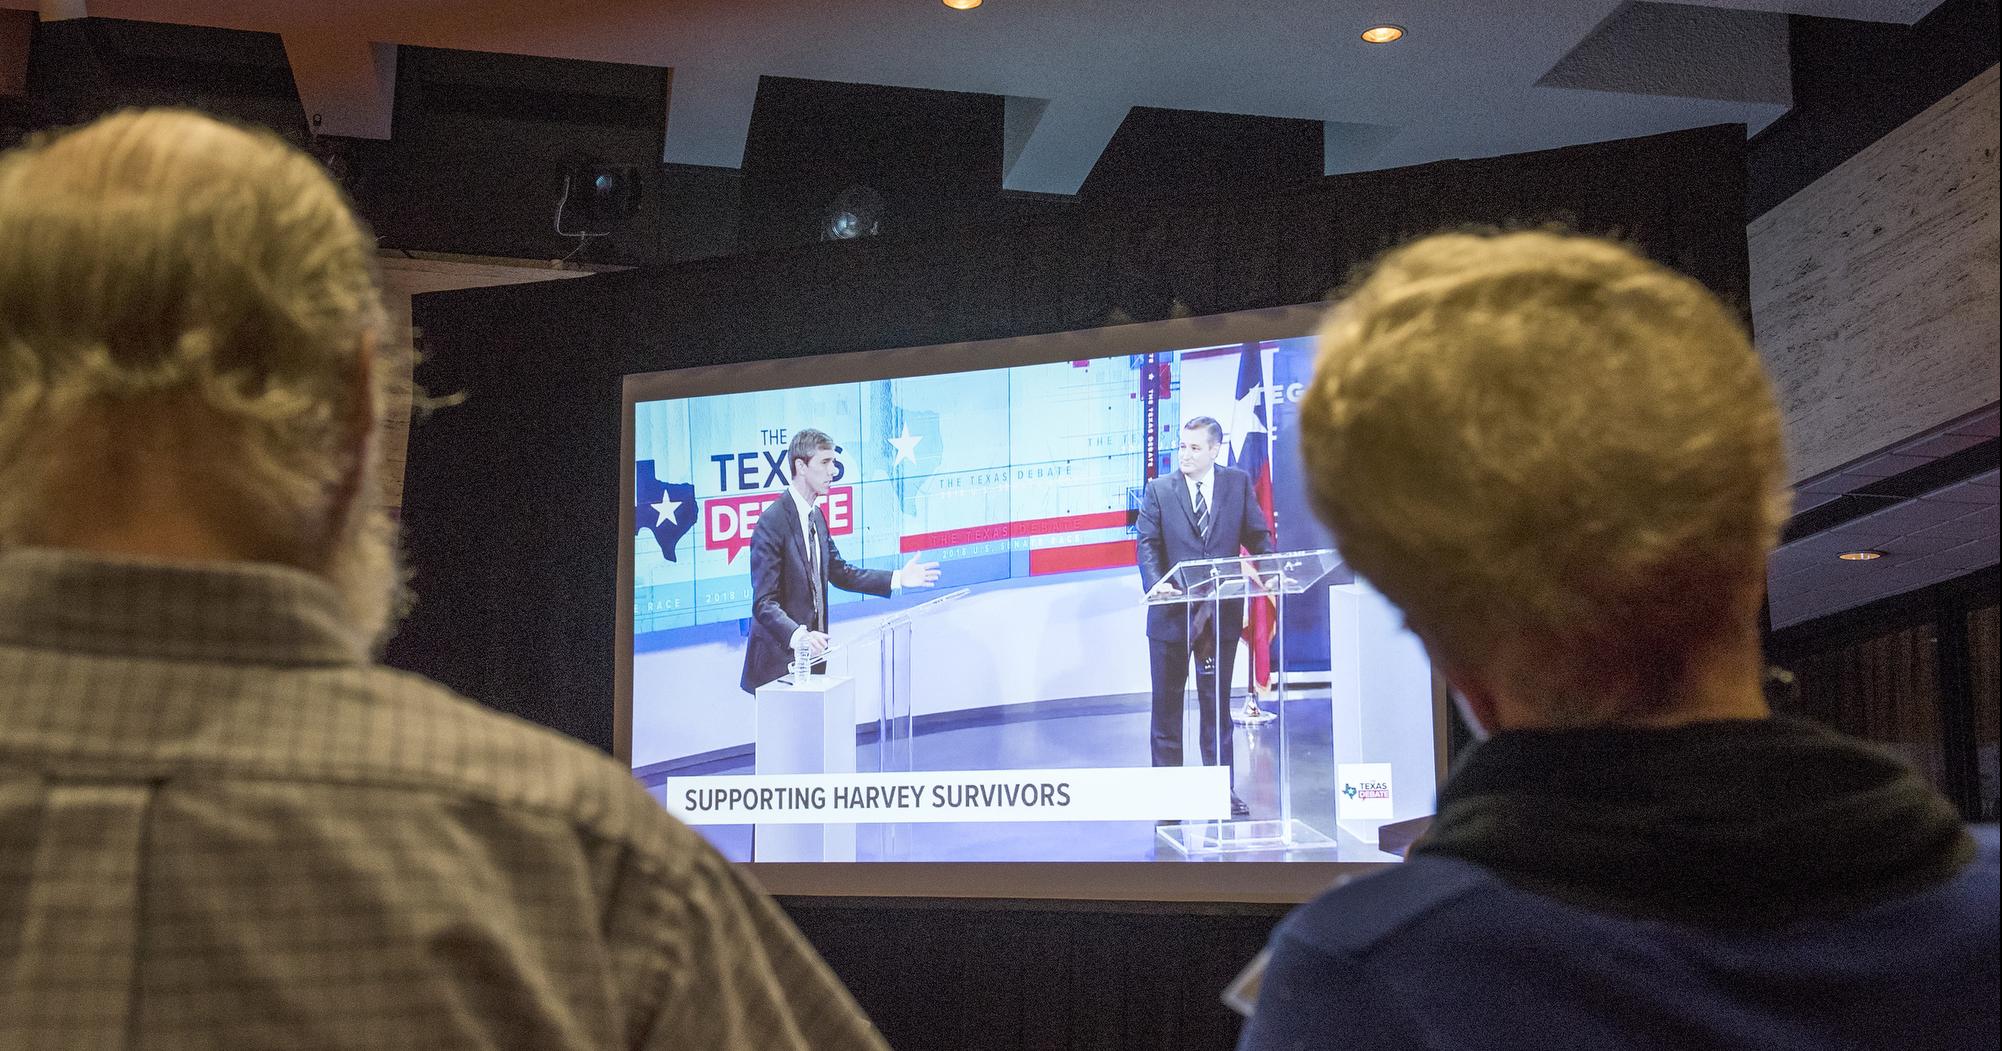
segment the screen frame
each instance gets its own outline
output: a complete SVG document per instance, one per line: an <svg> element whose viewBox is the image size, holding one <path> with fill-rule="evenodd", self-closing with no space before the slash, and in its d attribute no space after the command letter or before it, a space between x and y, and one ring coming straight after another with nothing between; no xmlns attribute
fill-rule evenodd
<svg viewBox="0 0 2002 1051"><path fill-rule="evenodd" d="M1003 368L1301 337L1318 331L1327 308L1319 303L986 340L699 366L624 376L621 401L617 623L614 642L614 757L631 768L633 680L633 572L635 407L639 402L801 387L792 370L809 363L815 371L810 386ZM895 862L739 863L772 895L810 897L1011 899L1184 902L1298 903L1331 886L1395 863L1322 861L1204 863L1158 862ZM1435 786L1443 783L1447 770L1447 687L1435 664L1432 681ZM940 368L940 358L966 358L965 369Z"/></svg>

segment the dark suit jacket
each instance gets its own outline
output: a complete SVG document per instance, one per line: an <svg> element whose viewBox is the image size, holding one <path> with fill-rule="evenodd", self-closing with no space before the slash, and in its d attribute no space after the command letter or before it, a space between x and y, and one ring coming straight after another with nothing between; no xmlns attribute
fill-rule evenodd
<svg viewBox="0 0 2002 1051"><path fill-rule="evenodd" d="M750 546L750 569L753 583L752 624L740 686L748 693L784 675L792 659L791 636L802 623L813 629L814 600L803 527L791 492L783 492L760 513ZM862 569L845 562L830 539L824 519L817 524L821 564L825 570L818 608L827 610L826 584L849 591L886 596L891 593L891 571Z"/></svg>
<svg viewBox="0 0 2002 1051"><path fill-rule="evenodd" d="M1176 564L1186 560L1236 556L1242 549L1258 555L1272 552L1271 533L1253 492L1250 476L1241 470L1219 465L1214 468L1214 493L1208 495L1211 525L1207 539L1197 534L1190 485L1180 470L1146 483L1138 523L1137 561L1145 594ZM1182 605L1158 605L1149 607L1147 636L1158 640L1185 640L1188 633L1188 610ZM1241 615L1241 603L1233 602L1227 614Z"/></svg>

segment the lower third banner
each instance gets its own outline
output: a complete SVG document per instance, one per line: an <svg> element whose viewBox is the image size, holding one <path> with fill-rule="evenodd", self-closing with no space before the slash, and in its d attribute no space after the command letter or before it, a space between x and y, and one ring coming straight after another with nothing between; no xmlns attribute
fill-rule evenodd
<svg viewBox="0 0 2002 1051"><path fill-rule="evenodd" d="M1211 820L1229 817L1229 781L1223 766L696 776L667 778L663 786L667 809L687 824L797 824L893 822Z"/></svg>

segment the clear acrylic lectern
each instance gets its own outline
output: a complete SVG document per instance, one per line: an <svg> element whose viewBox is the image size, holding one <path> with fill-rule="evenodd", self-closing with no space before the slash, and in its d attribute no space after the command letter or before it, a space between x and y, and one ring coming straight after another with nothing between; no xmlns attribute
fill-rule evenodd
<svg viewBox="0 0 2002 1051"><path fill-rule="evenodd" d="M865 719L868 708L857 704L856 678L814 671L838 654L857 655L876 642L882 669L876 700L876 770L910 769L911 736L910 659L912 622L971 592L962 588L905 609L823 651L819 657L795 659L796 670L756 690L755 772L759 774L856 772L858 709ZM753 861L854 861L857 855L855 825L753 825ZM883 845L891 846L887 829Z"/></svg>
<svg viewBox="0 0 2002 1051"><path fill-rule="evenodd" d="M1221 637L1227 613L1235 609L1239 615L1227 618L1241 624L1249 621L1248 600L1272 602L1274 623L1270 709L1278 718L1257 732L1277 739L1268 762L1263 750L1240 764L1247 778L1271 782L1266 785L1247 784L1243 787L1254 805L1254 816L1229 820L1183 821L1157 828L1157 837L1182 855L1327 849L1337 848L1337 840L1294 817L1289 740L1285 615L1288 596L1299 595L1334 573L1343 564L1335 551L1323 549L1186 561L1174 565L1162 579L1173 591L1158 586L1144 597L1147 605L1178 605L1185 608L1194 662L1217 661L1223 646L1236 647L1238 636ZM1229 710L1230 682L1217 674L1215 689L1220 710L1207 724L1217 739L1204 742L1207 754L1222 755L1222 735L1234 732ZM1276 805L1277 818L1256 813L1263 800ZM1196 642L1207 622L1207 644Z"/></svg>
<svg viewBox="0 0 2002 1051"><path fill-rule="evenodd" d="M852 657L864 653L871 644L876 645L880 664L876 768L879 772L912 770L911 740L913 729L910 665L911 655L911 627L914 622L937 613L943 607L971 593L967 587L934 597L894 614L868 630L841 640L823 653L822 659L845 653Z"/></svg>

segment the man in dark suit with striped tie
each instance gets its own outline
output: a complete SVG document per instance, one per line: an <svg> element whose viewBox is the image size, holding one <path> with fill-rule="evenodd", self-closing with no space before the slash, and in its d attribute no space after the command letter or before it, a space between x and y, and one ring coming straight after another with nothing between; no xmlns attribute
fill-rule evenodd
<svg viewBox="0 0 2002 1051"><path fill-rule="evenodd" d="M1195 417L1185 425L1178 453L1178 472L1146 483L1139 517L1137 559L1145 593L1175 594L1178 584L1164 577L1169 569L1182 561L1272 552L1272 538L1246 472L1215 464L1222 449L1223 429L1213 417ZM1195 663L1199 714L1199 747L1204 765L1233 765L1233 746L1229 707L1229 688L1236 642L1242 626L1243 602L1151 605L1147 617L1152 693L1151 753L1153 766L1183 765L1183 701L1192 657ZM1249 809L1233 790L1230 804L1234 816L1247 816Z"/></svg>
<svg viewBox="0 0 2002 1051"><path fill-rule="evenodd" d="M840 469L831 437L810 427L796 432L786 453L790 482L785 492L761 511L750 546L750 570L753 584L752 625L740 687L750 693L784 675L798 644L817 657L829 647L827 610L829 585L853 592L886 596L899 589L933 586L939 576L936 562L920 563L916 555L899 571L861 569L844 560L829 536L827 522L815 503L827 493Z"/></svg>

